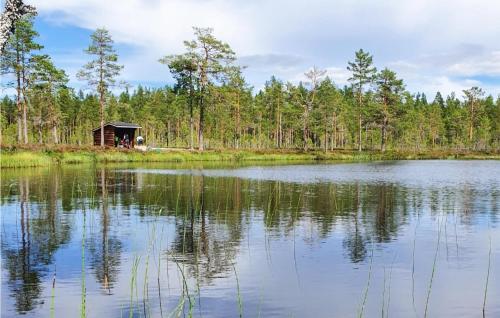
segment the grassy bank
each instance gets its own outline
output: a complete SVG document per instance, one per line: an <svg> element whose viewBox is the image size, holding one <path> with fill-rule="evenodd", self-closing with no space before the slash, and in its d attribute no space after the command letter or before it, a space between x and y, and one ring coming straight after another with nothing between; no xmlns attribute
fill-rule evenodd
<svg viewBox="0 0 500 318"><path fill-rule="evenodd" d="M348 161L397 160L424 159L500 159L500 153L436 151L416 152L388 151L383 153L376 151L368 151L360 152L349 150L339 150L331 152L313 151L306 152L296 151L262 150L264 151L236 150L210 150L202 152L183 150L154 151L144 152L129 150L104 149L89 147L61 147L57 148L11 149L4 148L0 151L0 168L12 168L46 166L56 164L112 163L129 162L189 162L198 161L227 162L250 161Z"/></svg>

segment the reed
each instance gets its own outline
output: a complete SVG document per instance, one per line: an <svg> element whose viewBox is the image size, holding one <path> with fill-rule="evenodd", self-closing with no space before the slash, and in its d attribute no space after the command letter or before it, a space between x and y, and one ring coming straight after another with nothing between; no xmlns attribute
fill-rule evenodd
<svg viewBox="0 0 500 318"><path fill-rule="evenodd" d="M415 302L415 260L416 244L417 230L419 223L417 223L415 227L414 234L413 246L412 253L412 304L415 315L417 312Z"/></svg>
<svg viewBox="0 0 500 318"><path fill-rule="evenodd" d="M192 317L193 309L194 307L193 302L189 293L189 289L186 278L184 272L178 263L176 261L175 265L176 264L181 274L181 277L183 286L183 290L181 298L179 304L174 312L178 315L184 310L185 298L187 297L189 304L189 306L188 317Z"/></svg>
<svg viewBox="0 0 500 318"><path fill-rule="evenodd" d="M385 316L385 303L386 285L386 269L384 265L383 272L383 285L382 300L382 304L381 317L384 318Z"/></svg>
<svg viewBox="0 0 500 318"><path fill-rule="evenodd" d="M237 288L237 295L238 303L239 317L242 318L243 316L243 306L241 294L240 289L239 280L235 266L232 263L233 270L235 275Z"/></svg>
<svg viewBox="0 0 500 318"><path fill-rule="evenodd" d="M435 253L434 256L433 265L430 279L429 284L427 291L426 304L425 302L424 318L426 318L428 313L428 308L433 282L436 270L437 260L439 252L439 249L441 236L442 220L440 220L438 226L438 236Z"/></svg>
<svg viewBox="0 0 500 318"><path fill-rule="evenodd" d="M160 281L161 273L161 245L163 238L163 234L164 228L162 224L159 242L158 250L158 254L157 273L157 282L158 296L159 302L160 316L163 317L162 297L161 294L161 285ZM160 215L161 213L161 208L159 213Z"/></svg>
<svg viewBox="0 0 500 318"><path fill-rule="evenodd" d="M487 295L489 282L491 263L491 258L492 244L491 235L490 233L489 240L489 244L488 263L488 267L487 271L486 280L485 284L483 301L482 312L483 318L486 317L486 305Z"/></svg>
<svg viewBox="0 0 500 318"><path fill-rule="evenodd" d="M392 276L393 266L397 256L397 254L396 253L391 264L391 265L389 273L388 292L387 290L388 295L386 312L386 316L387 318L389 317L389 313L391 297L391 290Z"/></svg>
<svg viewBox="0 0 500 318"><path fill-rule="evenodd" d="M80 316L81 318L85 318L86 316L86 285L85 280L86 282L85 273L85 253L86 231L86 212L84 208L83 213L83 228L82 232L81 255L81 297L80 312Z"/></svg>
<svg viewBox="0 0 500 318"><path fill-rule="evenodd" d="M136 292L136 298L137 296L137 271L140 261L140 256L136 255L132 263L131 275L130 284L130 293L129 314L129 318L133 318L134 316L134 297L133 299L134 293L134 289Z"/></svg>
<svg viewBox="0 0 500 318"><path fill-rule="evenodd" d="M372 270L373 260L374 246L372 242L372 244L371 254L370 261L369 270L367 283L366 287L364 291L363 299L362 300L361 307L358 311L358 318L362 318L364 313L365 306L367 301L369 288L371 283Z"/></svg>
<svg viewBox="0 0 500 318"><path fill-rule="evenodd" d="M56 266L54 266L54 273L52 283L51 296L50 313L50 317L53 318L55 317L55 293L56 275Z"/></svg>

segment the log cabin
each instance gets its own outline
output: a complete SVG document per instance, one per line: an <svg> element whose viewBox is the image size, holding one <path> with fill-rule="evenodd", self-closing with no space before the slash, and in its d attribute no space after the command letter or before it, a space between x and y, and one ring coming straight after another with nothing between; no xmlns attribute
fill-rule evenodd
<svg viewBox="0 0 500 318"><path fill-rule="evenodd" d="M118 137L121 141L127 133L130 143L130 147L134 147L135 143L135 133L136 129L143 128L136 124L131 123L119 122L109 122L104 125L104 145L110 147L115 147L115 137ZM93 138L95 146L101 146L101 127L98 127L93 130Z"/></svg>

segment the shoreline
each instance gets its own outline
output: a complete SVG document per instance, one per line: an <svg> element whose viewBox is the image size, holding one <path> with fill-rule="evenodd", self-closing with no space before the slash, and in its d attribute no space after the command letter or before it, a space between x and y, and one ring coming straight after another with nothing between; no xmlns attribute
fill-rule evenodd
<svg viewBox="0 0 500 318"><path fill-rule="evenodd" d="M169 163L190 162L230 162L253 161L343 161L351 162L356 161L401 160L431 160L435 159L448 160L500 160L500 152L483 152L438 150L414 151L399 151L391 150L384 152L377 151L337 150L327 152L316 150L305 152L298 150L277 150L273 149L263 150L206 150L202 152L194 150L180 149L154 150L145 152L137 150L120 150L112 148L102 149L98 147L80 147L68 146L44 147L40 147L8 149L3 147L0 152L0 169L38 167L57 165L95 163L129 163L134 162L138 163L161 162Z"/></svg>

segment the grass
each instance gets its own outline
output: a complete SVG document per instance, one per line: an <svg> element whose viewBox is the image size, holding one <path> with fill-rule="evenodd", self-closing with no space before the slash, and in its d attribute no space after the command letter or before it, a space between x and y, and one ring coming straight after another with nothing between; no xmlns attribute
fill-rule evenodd
<svg viewBox="0 0 500 318"><path fill-rule="evenodd" d="M132 162L191 162L198 161L211 162L270 161L359 161L392 160L437 159L493 159L500 160L500 153L494 152L426 151L422 152L400 151L388 151L383 153L379 151L367 151L359 152L352 150L336 150L332 152L313 151L305 152L297 150L208 150L203 152L180 149L171 149L164 151L152 151L144 152L132 150L104 149L97 147L56 146L50 147L8 148L4 147L0 152L0 168L38 167L59 164L123 163Z"/></svg>
<svg viewBox="0 0 500 318"><path fill-rule="evenodd" d="M440 220L442 221L438 221L438 234L436 249L435 251L433 263L431 275L427 292L426 302L425 303L424 318L426 318L428 313L428 307L434 278L436 270L437 260L439 251L441 236L442 222L444 221Z"/></svg>
<svg viewBox="0 0 500 318"><path fill-rule="evenodd" d="M55 292L56 274L56 268L55 266L54 271L52 285L51 294L50 313L50 317L53 318L55 317Z"/></svg>
<svg viewBox="0 0 500 318"><path fill-rule="evenodd" d="M86 213L84 209L83 212L83 223L81 253L81 297L80 312L80 316L81 318L85 318L86 316L86 289L85 266L85 252L86 230Z"/></svg>
<svg viewBox="0 0 500 318"><path fill-rule="evenodd" d="M241 294L240 289L239 281L235 266L233 263L232 265L236 280L237 291L238 307L239 313L239 317L242 318L243 316L243 306Z"/></svg>
<svg viewBox="0 0 500 318"><path fill-rule="evenodd" d="M372 245L370 261L369 267L367 284L364 291L362 301L360 307L358 311L358 318L362 318L364 314L364 311L366 304L371 281L372 273L373 260L374 246L372 242Z"/></svg>
<svg viewBox="0 0 500 318"><path fill-rule="evenodd" d="M482 316L485 317L486 315L486 305L487 295L489 282L491 263L491 248L492 250L491 241L491 233L489 239L489 244L488 263L488 267L485 285L483 302L482 311Z"/></svg>
<svg viewBox="0 0 500 318"><path fill-rule="evenodd" d="M135 256L133 261L132 264L130 282L130 293L129 314L129 318L135 317L134 316L134 289L135 291L137 296L137 272L140 261L140 257L139 256Z"/></svg>

